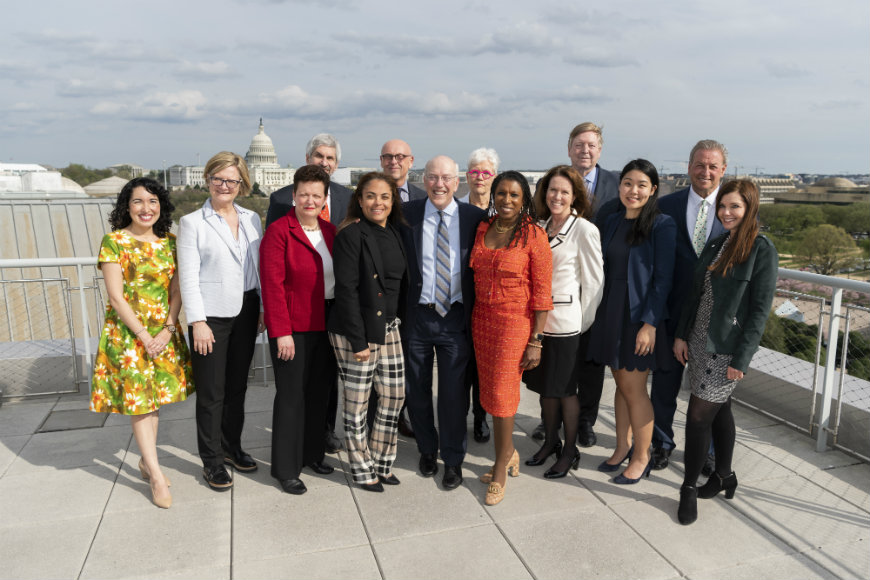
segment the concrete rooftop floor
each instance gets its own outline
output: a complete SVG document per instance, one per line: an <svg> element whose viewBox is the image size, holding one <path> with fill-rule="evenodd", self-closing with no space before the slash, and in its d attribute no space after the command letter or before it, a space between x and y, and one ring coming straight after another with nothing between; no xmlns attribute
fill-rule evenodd
<svg viewBox="0 0 870 580"><path fill-rule="evenodd" d="M810 437L735 405L738 439L734 465L741 484L734 499L699 500L699 521L685 528L675 521L683 467L681 451L674 453L671 467L634 486L616 486L595 469L613 446L612 380L608 378L598 425L599 445L583 451L580 468L562 481L541 478L549 464L534 469L521 464L521 475L508 481L505 500L494 508L483 505L485 486L476 479L492 464L492 444L469 443L464 485L450 493L440 488L440 477L425 479L416 472L418 457L414 441L401 438L395 473L403 483L380 494L365 493L349 483L344 454L327 456L327 462L339 468L329 477L302 471L309 492L302 496L285 495L269 475L272 387L250 386L243 445L261 464L253 475L236 474L233 491L217 494L203 483L196 447L193 400L168 406L161 413L159 447L163 468L172 481L173 507L162 511L151 504L149 486L138 477L138 453L127 417L109 416L102 426L40 433L50 414L57 427L85 413L58 413L87 409L87 395L64 396L2 405L0 417L0 578L468 578L747 578L870 578L870 466L836 450L818 454ZM528 435L538 422L537 396L524 390L514 440L524 460L539 446ZM681 401L677 419L678 438L683 436L685 402Z"/></svg>

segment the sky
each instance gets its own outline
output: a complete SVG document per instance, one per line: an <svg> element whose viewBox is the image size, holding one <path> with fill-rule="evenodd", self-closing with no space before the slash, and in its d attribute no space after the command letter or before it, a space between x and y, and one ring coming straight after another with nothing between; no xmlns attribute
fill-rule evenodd
<svg viewBox="0 0 870 580"><path fill-rule="evenodd" d="M567 139L572 126L590 120L604 127L603 168L618 170L632 158L645 157L666 172L684 172L689 151L698 139L715 138L729 147L729 173L870 173L870 1L732 0L728 3L636 0L601 3L504 0L492 1L389 2L362 0L150 0L145 2L81 0L5 2L0 25L0 161L64 166L76 162L97 168L127 162L151 168L202 163L221 149L245 154L262 116L282 165L304 163L304 145L314 133L332 132L342 145L341 166L376 166L381 144L395 137L410 142L418 169L433 155L448 154L465 167L469 152L480 146L495 147L502 159L502 169L543 169L567 161Z"/></svg>

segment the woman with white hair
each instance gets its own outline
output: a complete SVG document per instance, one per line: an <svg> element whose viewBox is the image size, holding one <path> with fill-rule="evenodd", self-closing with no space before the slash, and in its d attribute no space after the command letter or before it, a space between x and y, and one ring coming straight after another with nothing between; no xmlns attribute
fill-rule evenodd
<svg viewBox="0 0 870 580"><path fill-rule="evenodd" d="M490 193L494 177L497 175L500 159L496 151L490 148L478 148L471 153L468 160L466 176L469 187L469 195L457 199L458 201L468 203L485 210L492 216Z"/></svg>

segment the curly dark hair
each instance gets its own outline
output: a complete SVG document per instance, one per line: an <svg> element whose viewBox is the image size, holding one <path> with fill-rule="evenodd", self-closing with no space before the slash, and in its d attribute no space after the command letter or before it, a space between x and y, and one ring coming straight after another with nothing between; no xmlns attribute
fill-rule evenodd
<svg viewBox="0 0 870 580"><path fill-rule="evenodd" d="M660 212L657 204L659 184L659 177L655 167L649 160L639 158L629 162L620 173L620 184L625 176L631 171L636 170L644 174L649 178L654 190L641 210L631 229L626 236L626 241L630 246L639 245L650 236L657 216Z"/></svg>
<svg viewBox="0 0 870 580"><path fill-rule="evenodd" d="M171 201L168 191L154 179L146 177L139 177L131 180L124 186L118 196L114 207L109 217L109 223L113 231L125 228L133 222L129 212L129 206L133 191L138 187L142 187L147 191L158 198L160 206L160 215L153 226L153 233L161 238L166 237L172 227L172 219L171 215L175 208Z"/></svg>
<svg viewBox="0 0 870 580"><path fill-rule="evenodd" d="M499 174L494 180L491 188L490 203L494 208L494 199L499 186L504 181L510 181L519 184L523 193L522 207L519 218L514 226L508 248L512 245L518 246L521 239L524 247L527 245L529 232L536 236L539 229L536 224L537 220L537 214L528 181L521 172L510 170ZM488 221L491 226L499 217L497 213Z"/></svg>
<svg viewBox="0 0 870 580"><path fill-rule="evenodd" d="M388 223L396 227L407 223L402 212L402 203L396 182L391 176L383 172L374 171L363 174L360 178L350 200L345 218L339 226L339 230L364 218L360 203L361 203L363 192L370 182L377 180L383 181L390 187L392 194L392 205L390 213L388 217Z"/></svg>

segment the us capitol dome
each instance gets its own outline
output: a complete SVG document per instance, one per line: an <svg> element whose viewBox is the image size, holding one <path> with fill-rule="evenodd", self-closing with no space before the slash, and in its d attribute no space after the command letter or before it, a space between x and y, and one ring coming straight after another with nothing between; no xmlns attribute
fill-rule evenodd
<svg viewBox="0 0 870 580"><path fill-rule="evenodd" d="M284 168L280 167L275 149L271 139L265 132L262 118L260 118L258 132L252 139L245 158L252 182L257 183L262 191L267 194L292 183L294 170L290 167Z"/></svg>

